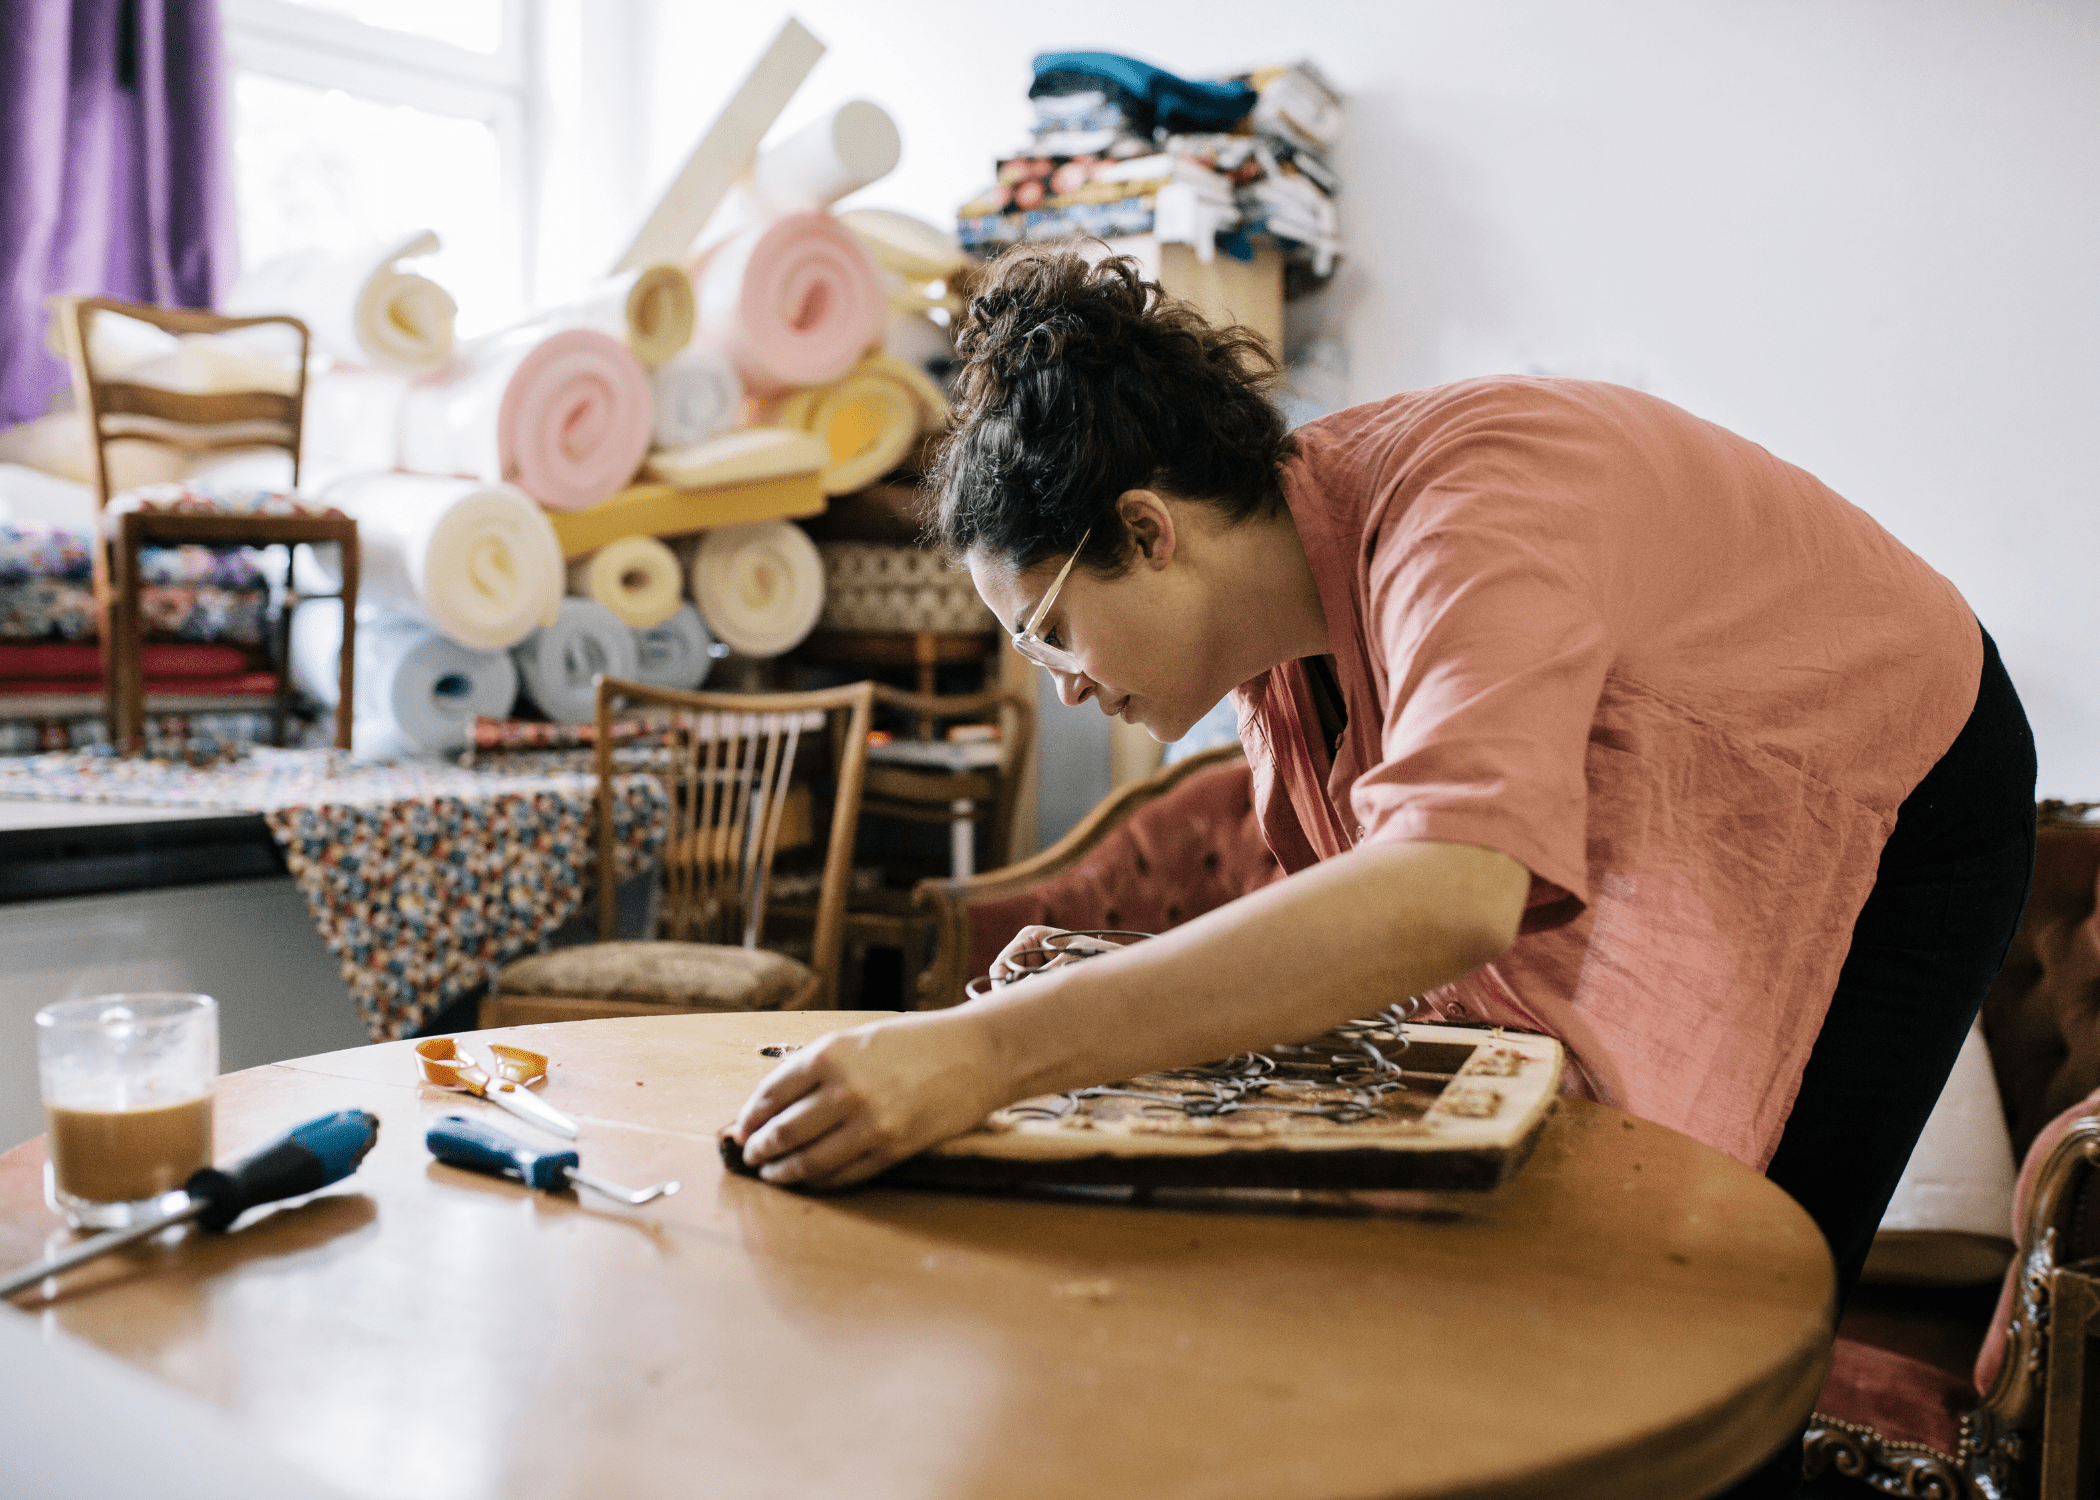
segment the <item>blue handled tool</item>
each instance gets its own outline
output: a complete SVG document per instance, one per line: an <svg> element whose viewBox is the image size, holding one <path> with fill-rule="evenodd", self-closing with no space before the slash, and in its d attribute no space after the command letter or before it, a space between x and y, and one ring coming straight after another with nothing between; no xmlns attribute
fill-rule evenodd
<svg viewBox="0 0 2100 1500"><path fill-rule="evenodd" d="M574 1150L542 1151L482 1122L459 1115L446 1115L433 1122L426 1134L426 1144L437 1160L462 1168L515 1179L532 1188L545 1191L561 1191L575 1183L635 1207L678 1191L681 1184L673 1179L642 1189L630 1189L580 1171L578 1154Z"/></svg>
<svg viewBox="0 0 2100 1500"><path fill-rule="evenodd" d="M379 1119L363 1110L347 1109L306 1122L227 1171L209 1167L200 1169L185 1183L186 1204L123 1229L102 1234L0 1279L0 1298L7 1297L50 1276L192 1219L214 1233L226 1231L245 1210L313 1192L352 1174L376 1141Z"/></svg>

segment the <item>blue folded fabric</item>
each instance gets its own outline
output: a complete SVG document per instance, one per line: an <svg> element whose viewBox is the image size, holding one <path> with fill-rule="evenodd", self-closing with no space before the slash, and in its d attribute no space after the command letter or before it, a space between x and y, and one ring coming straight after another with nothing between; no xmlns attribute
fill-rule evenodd
<svg viewBox="0 0 2100 1500"><path fill-rule="evenodd" d="M1186 80L1140 60L1103 52L1055 52L1037 55L1033 63L1035 79L1029 93L1032 99L1098 88L1123 104L1126 115L1142 130L1156 125L1176 133L1227 130L1253 109L1258 92L1244 83L1209 83Z"/></svg>

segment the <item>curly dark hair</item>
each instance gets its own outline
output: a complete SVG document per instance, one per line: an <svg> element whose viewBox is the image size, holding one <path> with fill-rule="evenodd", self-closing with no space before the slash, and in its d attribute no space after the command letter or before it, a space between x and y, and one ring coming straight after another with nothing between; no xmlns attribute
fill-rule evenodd
<svg viewBox="0 0 2100 1500"><path fill-rule="evenodd" d="M1074 550L1090 530L1082 563L1103 577L1127 568L1133 547L1114 504L1125 491L1142 487L1211 505L1235 522L1273 513L1283 502L1280 467L1294 449L1288 427L1268 396L1279 374L1278 361L1258 333L1242 326L1213 327L1193 305L1168 297L1128 256L1113 255L1092 265L1070 248L1023 245L990 264L957 332L956 424L934 467L933 542L954 558L981 549L1019 571Z"/></svg>

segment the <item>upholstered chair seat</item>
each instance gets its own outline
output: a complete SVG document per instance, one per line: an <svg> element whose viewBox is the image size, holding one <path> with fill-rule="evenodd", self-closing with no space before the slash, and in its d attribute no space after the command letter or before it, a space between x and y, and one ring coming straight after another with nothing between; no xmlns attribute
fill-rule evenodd
<svg viewBox="0 0 2100 1500"><path fill-rule="evenodd" d="M615 941L555 950L513 961L501 970L496 987L510 1004L558 998L585 1000L600 1006L631 1007L618 1013L645 1014L670 1006L683 1010L732 1012L806 1008L816 997L817 977L807 965L779 952L715 944L668 941Z"/></svg>

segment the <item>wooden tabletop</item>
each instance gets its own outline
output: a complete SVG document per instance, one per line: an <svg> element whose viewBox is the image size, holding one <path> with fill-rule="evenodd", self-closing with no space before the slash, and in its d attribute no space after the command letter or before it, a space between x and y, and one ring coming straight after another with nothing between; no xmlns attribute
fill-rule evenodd
<svg viewBox="0 0 2100 1500"><path fill-rule="evenodd" d="M380 1141L357 1174L311 1201L265 1214L224 1239L194 1235L105 1259L13 1304L217 1406L275 1451L371 1497L693 1496L1020 1497L1102 1493L1218 1497L1706 1495L1745 1471L1792 1432L1818 1392L1827 1358L1832 1271L1818 1231L1791 1199L1749 1169L1666 1129L1578 1100L1564 1100L1522 1176L1491 1200L1416 1200L1374 1212L1225 1212L890 1190L804 1197L721 1172L714 1137L770 1063L758 1046L803 1041L867 1015L805 1013L600 1021L495 1032L553 1057L546 1098L584 1121L584 1168L632 1185L680 1177L684 1192L641 1209L544 1193L435 1164L421 1142L428 1120L453 1108L511 1117L416 1083L408 1043L385 1043L223 1077L216 1107L222 1161L319 1112L359 1105L382 1117ZM42 1201L42 1140L0 1155L0 1268L25 1262L65 1238Z"/></svg>

